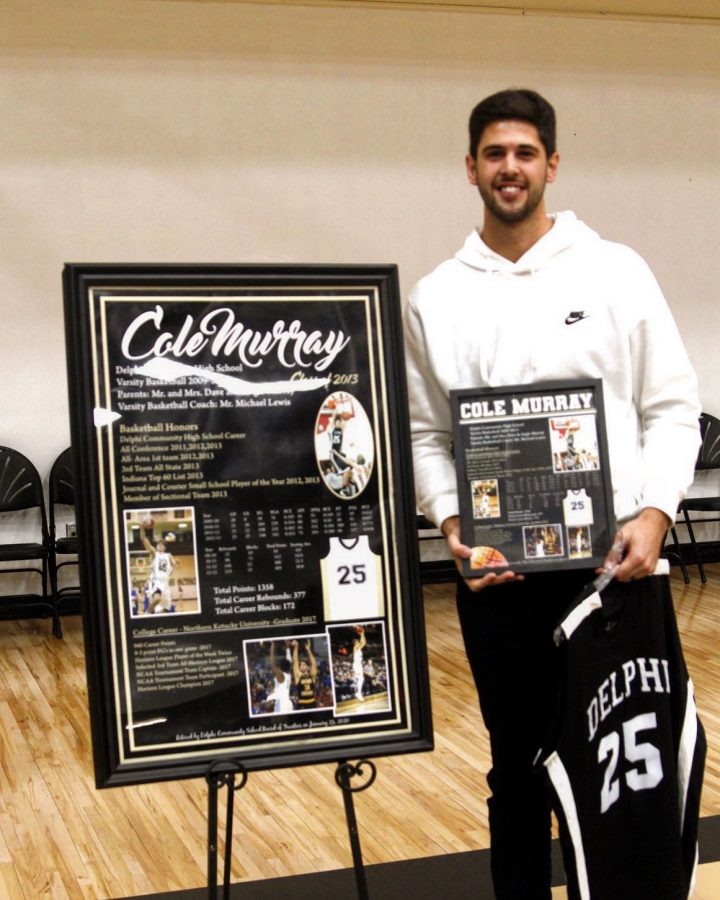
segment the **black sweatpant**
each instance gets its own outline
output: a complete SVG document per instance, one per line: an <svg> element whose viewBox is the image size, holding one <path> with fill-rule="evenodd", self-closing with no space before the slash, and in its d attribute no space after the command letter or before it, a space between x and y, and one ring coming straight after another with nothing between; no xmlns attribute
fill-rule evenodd
<svg viewBox="0 0 720 900"><path fill-rule="evenodd" d="M491 868L497 900L548 900L551 896L551 844L550 794L546 773L532 764L552 724L558 700L560 655L553 643L553 630L582 588L595 577L591 570L576 570L571 572L530 574L522 581L492 587L473 594L460 579L457 585L457 607L466 651L479 696L482 715L491 739L492 767L486 778L492 794L488 802L491 839Z"/></svg>

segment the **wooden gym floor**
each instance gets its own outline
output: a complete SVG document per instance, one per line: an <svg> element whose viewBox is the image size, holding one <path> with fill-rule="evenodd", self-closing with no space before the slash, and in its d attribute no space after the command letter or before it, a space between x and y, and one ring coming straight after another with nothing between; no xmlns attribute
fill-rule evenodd
<svg viewBox="0 0 720 900"><path fill-rule="evenodd" d="M94 789L80 617L65 617L63 641L52 638L49 620L0 621L0 897L12 900L43 898L126 898L174 892L179 896L207 896L198 890L207 884L207 794L204 779L98 791ZM414 891L415 900L446 893L432 890L432 867L439 861L477 864L469 896L490 897L489 889L479 889L488 843L484 773L488 766L487 746L456 623L452 585L429 585L424 589L436 746L434 752L377 760L379 778L369 790L356 796L355 803L371 898L399 895L389 891L373 891L373 885L412 870L424 885L424 892ZM271 880L334 870L331 875L344 880L343 896L353 896L352 865L341 795L334 782L332 765L253 773L236 799L232 868L232 882L263 882L231 896L302 897L288 886L314 879ZM707 862L699 869L697 900L720 897L720 820L720 770L720 563L707 566L708 584L702 587L693 566L688 587L673 569L673 593L685 651L709 745L702 808L702 853ZM553 898L565 897L564 888L557 887Z"/></svg>

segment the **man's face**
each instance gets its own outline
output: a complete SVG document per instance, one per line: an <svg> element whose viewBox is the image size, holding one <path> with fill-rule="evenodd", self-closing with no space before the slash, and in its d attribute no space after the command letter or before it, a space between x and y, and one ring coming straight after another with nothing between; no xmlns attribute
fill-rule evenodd
<svg viewBox="0 0 720 900"><path fill-rule="evenodd" d="M158 552L165 552L166 548L166 546L164 542L163 541L159 541L156 548Z"/></svg>
<svg viewBox="0 0 720 900"><path fill-rule="evenodd" d="M466 159L467 172L470 183L477 186L488 212L498 220L506 224L513 224L529 219L541 205L546 184L555 180L559 158L556 151L548 158L535 126L522 120L500 120L487 126L480 137L475 157L468 155Z"/></svg>

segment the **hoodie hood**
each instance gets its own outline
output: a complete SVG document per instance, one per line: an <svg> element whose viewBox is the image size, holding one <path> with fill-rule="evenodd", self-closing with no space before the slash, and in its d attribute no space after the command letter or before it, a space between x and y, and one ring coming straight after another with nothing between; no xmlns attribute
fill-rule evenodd
<svg viewBox="0 0 720 900"><path fill-rule="evenodd" d="M564 211L549 216L553 221L552 228L518 260L513 262L500 255L487 246L480 236L480 229L474 230L468 237L463 246L454 256L459 261L480 271L513 275L526 275L538 270L555 257L572 247L582 242L600 240L599 235L577 218L572 211Z"/></svg>

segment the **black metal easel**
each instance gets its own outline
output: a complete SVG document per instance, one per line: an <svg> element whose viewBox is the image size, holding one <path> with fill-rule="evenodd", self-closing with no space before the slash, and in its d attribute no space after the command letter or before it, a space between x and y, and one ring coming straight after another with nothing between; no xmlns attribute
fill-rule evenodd
<svg viewBox="0 0 720 900"><path fill-rule="evenodd" d="M344 761L339 761L335 775L335 780L342 790L352 854L358 895L358 900L368 900L368 891L354 807L353 794L365 790L370 787L376 778L377 770L373 762L369 760L360 760L355 764ZM366 781L353 787L350 780L354 777L365 777L364 766L370 769Z"/></svg>
<svg viewBox="0 0 720 900"><path fill-rule="evenodd" d="M209 786L208 811L208 900L218 900L217 864L218 860L218 795L221 788L227 787L227 807L225 831L225 852L223 866L222 900L229 900L230 893L232 837L235 793L243 788L247 782L248 774L241 762L234 760L217 760L208 767L206 778ZM372 761L363 759L355 763L339 761L335 773L335 780L342 791L356 881L358 900L368 900L367 885L354 806L353 794L366 790L375 780L378 771ZM352 785L352 778L365 778L363 782Z"/></svg>
<svg viewBox="0 0 720 900"><path fill-rule="evenodd" d="M206 779L209 785L208 814L208 900L217 900L218 813L218 792L223 787L227 787L227 809L225 833L225 847L222 895L223 900L229 900L230 892L232 835L235 792L245 786L248 777L246 769L240 762L233 760L219 760L211 764L206 773ZM238 785L235 779L239 776L241 780Z"/></svg>

